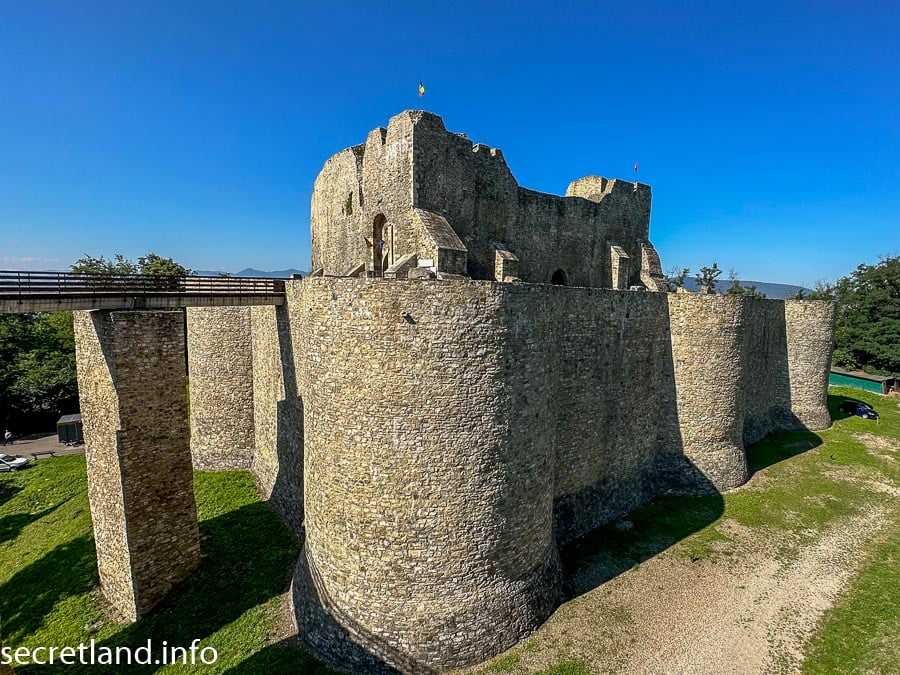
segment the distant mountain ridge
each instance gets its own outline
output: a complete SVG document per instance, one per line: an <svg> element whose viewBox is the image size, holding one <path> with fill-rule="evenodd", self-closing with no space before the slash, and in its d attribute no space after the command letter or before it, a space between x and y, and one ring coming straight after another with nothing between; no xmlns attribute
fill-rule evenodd
<svg viewBox="0 0 900 675"><path fill-rule="evenodd" d="M286 270L274 271L263 271L252 268L246 268L236 273L231 273L231 276L238 277L253 277L276 278L288 278L293 274L301 274L305 276L307 272L292 268ZM217 276L223 274L221 271L197 270L196 274L203 276Z"/></svg>
<svg viewBox="0 0 900 675"><path fill-rule="evenodd" d="M768 299L788 299L795 296L801 289L806 293L814 292L811 289L797 285L784 284L743 280L738 280L738 283L743 287L755 286L758 291L764 294ZM719 280L716 285L716 293L726 293L731 284L731 280ZM687 278L684 285L687 290L694 292L698 291L698 286L694 278Z"/></svg>

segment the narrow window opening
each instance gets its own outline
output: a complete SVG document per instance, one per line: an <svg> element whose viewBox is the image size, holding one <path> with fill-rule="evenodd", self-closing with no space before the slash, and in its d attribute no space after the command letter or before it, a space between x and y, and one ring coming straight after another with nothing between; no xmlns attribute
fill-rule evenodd
<svg viewBox="0 0 900 675"><path fill-rule="evenodd" d="M558 268L552 275L550 280L551 284L555 285L568 286L568 280L566 272L562 268Z"/></svg>

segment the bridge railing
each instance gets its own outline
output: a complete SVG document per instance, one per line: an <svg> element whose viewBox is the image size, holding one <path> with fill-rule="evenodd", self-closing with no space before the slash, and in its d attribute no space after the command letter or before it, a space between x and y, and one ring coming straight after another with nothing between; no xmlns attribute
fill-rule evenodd
<svg viewBox="0 0 900 675"><path fill-rule="evenodd" d="M241 296L264 296L281 295L285 294L285 280L259 277L203 276L113 275L95 275L61 272L42 272L7 270L0 270L0 296L11 297L66 297L179 295L202 296L218 295Z"/></svg>

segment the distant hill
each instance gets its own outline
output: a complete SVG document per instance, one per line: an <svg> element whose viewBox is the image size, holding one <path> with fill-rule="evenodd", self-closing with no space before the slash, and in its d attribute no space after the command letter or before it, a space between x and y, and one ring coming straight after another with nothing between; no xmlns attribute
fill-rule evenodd
<svg viewBox="0 0 900 675"><path fill-rule="evenodd" d="M288 278L293 274L300 274L307 275L302 271L294 268L278 271L263 271L252 268L247 268L235 273L230 276L241 277L254 277L277 278ZM196 273L202 276L216 276L223 273L219 271L197 270Z"/></svg>
<svg viewBox="0 0 900 675"><path fill-rule="evenodd" d="M743 287L755 286L759 292L763 293L768 299L787 299L796 295L798 291L802 289L807 293L812 292L812 289L797 285L793 285L765 282L738 280L738 283ZM724 294L731 285L731 280L719 280L716 286L716 291ZM685 288L690 291L696 292L698 289L695 279L689 278L685 280Z"/></svg>

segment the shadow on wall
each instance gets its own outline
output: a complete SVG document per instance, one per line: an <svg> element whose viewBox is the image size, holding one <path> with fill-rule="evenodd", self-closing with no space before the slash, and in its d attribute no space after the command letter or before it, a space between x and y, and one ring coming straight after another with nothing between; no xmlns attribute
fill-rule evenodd
<svg viewBox="0 0 900 675"><path fill-rule="evenodd" d="M274 307L275 333L277 340L277 351L274 362L284 388L284 398L275 400L273 449L265 448L274 451L274 461L254 465L254 472L260 485L260 491L274 509L285 521L295 534L303 536L303 467L304 411L303 402L298 390L297 375L291 336L290 316L285 306ZM258 474L273 471L274 475L261 476ZM257 453L262 449L257 442Z"/></svg>
<svg viewBox="0 0 900 675"><path fill-rule="evenodd" d="M739 307L747 313L735 316L734 332L710 330L703 316L669 320L670 334L661 350L662 362L648 365L658 376L655 389L634 396L627 358L615 361L613 382L622 383L622 395L613 402L617 413L597 412L606 422L603 432L615 438L614 448L629 448L631 454L640 457L640 429L659 429L653 467L645 461L626 463L599 437L594 443L606 455L598 465L594 483L571 494L557 495L554 505L554 528L561 552L564 576L564 597L570 599L591 590L720 519L725 509L721 490L742 484L755 472L822 444L819 436L809 431L792 411L791 376L784 304L753 300ZM571 377L597 367L597 363L568 364ZM596 433L587 425L581 430L567 428L567 435L587 438ZM832 418L839 419L838 402L828 399ZM616 345L607 345L603 350L616 354ZM730 312L727 300L717 311ZM611 477L606 467L616 468Z"/></svg>
<svg viewBox="0 0 900 675"><path fill-rule="evenodd" d="M588 592L649 559L654 557L686 538L719 520L724 513L724 499L720 493L706 495L686 496L671 495L658 497L632 511L615 523L605 525L564 547L561 552L565 583L565 600L572 599ZM807 431L778 431L747 448L748 460L753 473L796 456L821 445L822 441L817 434ZM698 562L701 558L692 558L692 562ZM833 397L829 396L829 408Z"/></svg>
<svg viewBox="0 0 900 675"><path fill-rule="evenodd" d="M351 672L363 672L375 675L392 675L404 672L426 675L436 674L441 671L432 669L389 645L379 636L365 630L334 605L317 572L303 552L295 570L291 592L292 605L300 634L315 652L318 648L327 653L334 653L336 649L342 654L345 667L352 668ZM353 626L352 634L346 626Z"/></svg>

